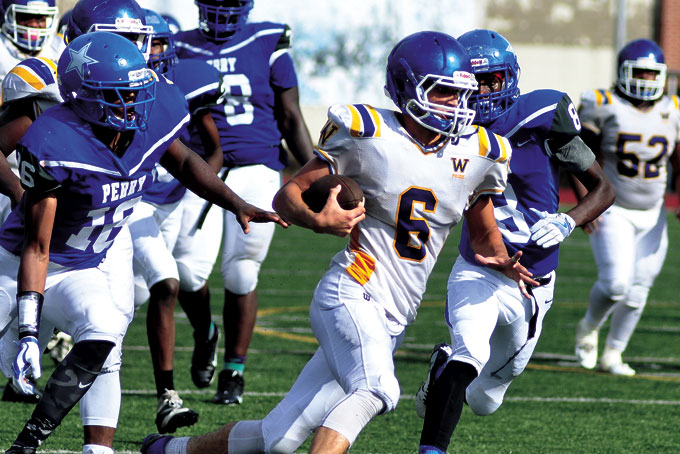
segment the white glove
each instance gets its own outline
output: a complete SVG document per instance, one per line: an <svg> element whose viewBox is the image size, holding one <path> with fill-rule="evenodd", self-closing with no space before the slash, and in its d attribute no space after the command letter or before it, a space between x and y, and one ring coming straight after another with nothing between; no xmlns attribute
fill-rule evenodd
<svg viewBox="0 0 680 454"><path fill-rule="evenodd" d="M531 240L535 241L537 245L547 248L557 245L571 234L575 227L575 222L567 213L550 213L530 208L535 213L541 217L531 228Z"/></svg>
<svg viewBox="0 0 680 454"><path fill-rule="evenodd" d="M27 336L20 339L17 343L19 347L19 351L12 365L13 375L13 382L15 386L25 394L29 395L35 393L35 387L31 380L36 381L41 375L41 369L40 362L41 354L37 338L32 336Z"/></svg>

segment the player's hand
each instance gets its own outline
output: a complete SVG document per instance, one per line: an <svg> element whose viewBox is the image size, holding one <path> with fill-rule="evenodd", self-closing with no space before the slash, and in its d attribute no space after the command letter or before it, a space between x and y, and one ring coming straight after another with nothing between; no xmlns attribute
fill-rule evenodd
<svg viewBox="0 0 680 454"><path fill-rule="evenodd" d="M19 351L12 365L13 375L12 379L16 387L24 394L29 395L35 393L35 387L31 381L36 381L41 375L41 371L40 360L41 354L37 338L32 336L26 336L16 342L19 348Z"/></svg>
<svg viewBox="0 0 680 454"><path fill-rule="evenodd" d="M504 256L485 257L479 254L475 254L475 258L480 264L497 270L517 282L521 292L525 298L531 298L525 285L540 286L538 282L532 279L533 274L528 270L519 262L522 255L522 251L518 251L512 257Z"/></svg>
<svg viewBox="0 0 680 454"><path fill-rule="evenodd" d="M582 226L583 229L586 234L590 235L594 233L598 230L600 221L599 217L592 221L587 223Z"/></svg>
<svg viewBox="0 0 680 454"><path fill-rule="evenodd" d="M337 197L341 190L341 186L339 185L330 189L328 199L323 209L316 216L317 226L313 229L318 233L325 233L341 237L346 237L358 223L365 219L365 215L364 200L362 200L356 208L349 210L342 209L337 201Z"/></svg>
<svg viewBox="0 0 680 454"><path fill-rule="evenodd" d="M235 211L236 218L244 233L249 234L249 222L262 223L274 222L285 228L289 227L289 223L282 219L277 213L263 210L245 202L242 206L238 207Z"/></svg>
<svg viewBox="0 0 680 454"><path fill-rule="evenodd" d="M575 222L567 213L550 213L531 208L529 208L541 218L531 228L531 240L535 241L537 245L547 248L557 245L563 241L571 234L575 227Z"/></svg>

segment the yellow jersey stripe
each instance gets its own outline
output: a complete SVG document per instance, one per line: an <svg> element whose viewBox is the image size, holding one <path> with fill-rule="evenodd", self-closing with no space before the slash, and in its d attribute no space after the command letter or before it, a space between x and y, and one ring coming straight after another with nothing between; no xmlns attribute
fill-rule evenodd
<svg viewBox="0 0 680 454"><path fill-rule="evenodd" d="M38 91L42 90L46 86L44 82L30 71L25 68L21 66L16 66L9 72L16 74L27 83L32 87Z"/></svg>

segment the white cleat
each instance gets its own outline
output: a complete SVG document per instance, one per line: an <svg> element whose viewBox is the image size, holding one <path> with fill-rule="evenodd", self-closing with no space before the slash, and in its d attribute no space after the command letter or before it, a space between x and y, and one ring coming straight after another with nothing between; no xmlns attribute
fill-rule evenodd
<svg viewBox="0 0 680 454"><path fill-rule="evenodd" d="M591 329L585 318L580 320L577 326L575 340L575 350L576 360L579 365L580 366L586 369L594 369L597 364L598 354L597 350L598 346L598 329Z"/></svg>
<svg viewBox="0 0 680 454"><path fill-rule="evenodd" d="M621 352L617 350L606 347L600 360L599 367L600 370L614 375L625 376L634 376L637 372L627 364L622 361Z"/></svg>

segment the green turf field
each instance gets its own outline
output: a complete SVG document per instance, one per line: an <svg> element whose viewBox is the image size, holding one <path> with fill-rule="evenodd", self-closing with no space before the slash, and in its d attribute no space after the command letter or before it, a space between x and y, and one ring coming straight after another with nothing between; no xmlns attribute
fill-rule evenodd
<svg viewBox="0 0 680 454"><path fill-rule="evenodd" d="M624 358L639 372L632 378L615 377L575 368L573 349L575 324L585 311L587 296L596 272L587 237L578 229L562 248L555 299L534 358L525 373L514 382L501 409L493 416L477 417L466 407L452 442L450 453L600 453L680 453L680 225L669 215L670 248L664 268L653 289L647 307ZM333 253L343 247L346 241L293 227L278 230L259 279L260 313L246 368L246 392L242 406L223 407L208 403L215 389L197 390L190 381L189 368L192 345L191 331L184 314L177 312L176 386L186 405L201 414L195 427L180 429L176 434L184 436L213 430L232 420L261 418L281 399L316 346L308 324L307 309L313 290ZM430 350L435 343L449 340L443 319L446 279L456 254L457 228L433 273L417 322L407 332L406 339L395 360L403 398L395 412L376 418L358 439L351 453L416 453L422 421L415 414L413 397L427 370ZM138 452L143 436L156 431L154 424L156 401L145 331L145 307L141 308L130 328L126 340L122 373L123 401L115 448L118 453ZM77 407L43 446L40 453L81 453L82 433ZM32 410L30 405L1 402L0 407L0 449L8 448ZM221 325L221 279L216 271L211 279L214 320ZM44 359L44 378L54 370L48 358ZM308 442L299 451L306 452Z"/></svg>

